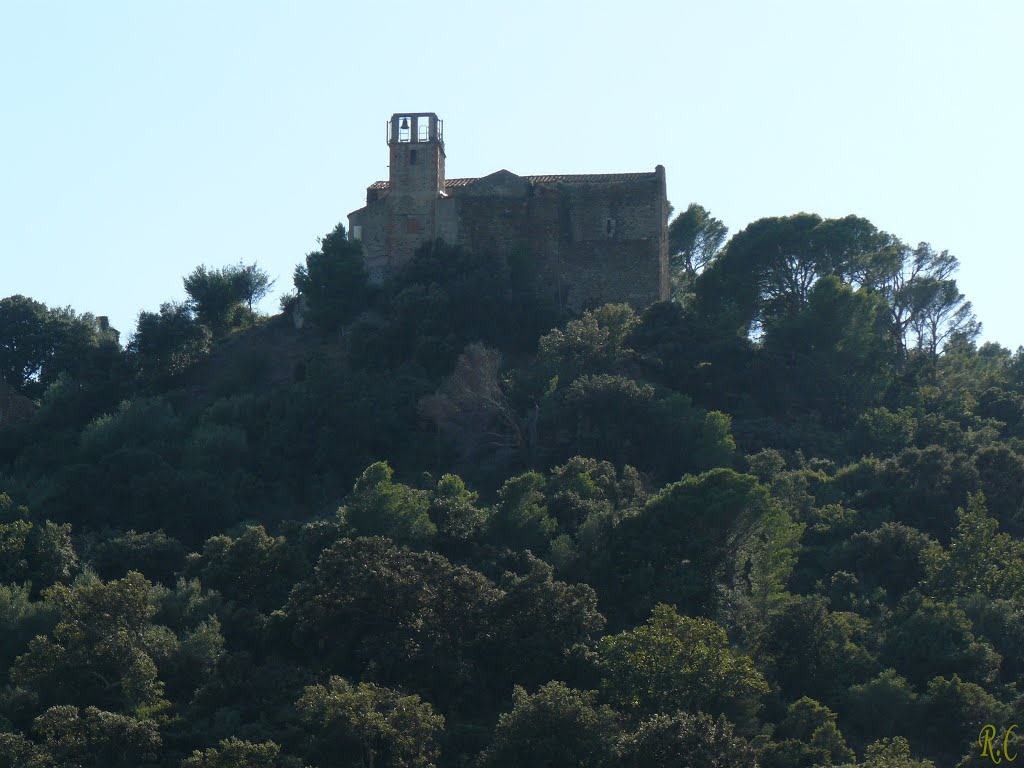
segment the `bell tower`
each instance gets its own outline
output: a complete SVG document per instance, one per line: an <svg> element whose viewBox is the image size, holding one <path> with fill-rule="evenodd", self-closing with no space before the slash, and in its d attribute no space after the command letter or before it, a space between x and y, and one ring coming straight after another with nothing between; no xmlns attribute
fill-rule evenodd
<svg viewBox="0 0 1024 768"><path fill-rule="evenodd" d="M445 158L442 122L435 113L395 113L388 122L387 139L390 160L389 171L389 192L395 196L434 196L444 191L445 175Z"/></svg>

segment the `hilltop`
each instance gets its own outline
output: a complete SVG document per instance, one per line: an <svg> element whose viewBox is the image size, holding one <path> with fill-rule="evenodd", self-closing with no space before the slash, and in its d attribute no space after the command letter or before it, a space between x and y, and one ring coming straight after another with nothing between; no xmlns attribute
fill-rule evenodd
<svg viewBox="0 0 1024 768"><path fill-rule="evenodd" d="M423 244L397 274L372 283L360 249L339 224L299 266L281 314L262 318L251 307L270 284L257 266L201 267L184 279L190 300L143 312L125 347L100 319L15 296L0 300L0 371L18 415L0 427L0 765L215 767L550 765L864 766L878 768L976 765L1020 716L1024 664L1024 352L976 342L980 324L955 281L958 259L925 243L911 246L855 216L831 220L808 214L759 220L731 238L706 210L693 204L669 225L672 297L642 306L612 303L569 309L538 290L530 255L477 253L439 241ZM997 728L984 756L981 725Z"/></svg>

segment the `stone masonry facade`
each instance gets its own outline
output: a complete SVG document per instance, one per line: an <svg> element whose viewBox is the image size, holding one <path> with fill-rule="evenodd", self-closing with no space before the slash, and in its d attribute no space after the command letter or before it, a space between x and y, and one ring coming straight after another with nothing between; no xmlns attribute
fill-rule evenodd
<svg viewBox="0 0 1024 768"><path fill-rule="evenodd" d="M367 269L374 283L402 268L421 244L438 238L476 253L530 258L537 272L538 289L562 305L578 310L610 302L626 302L638 309L669 297L667 207L665 168L659 164L653 172L611 174L520 176L503 169L482 178L446 178L442 121L433 113L393 114L386 131L390 158L389 179L368 186L366 206L349 214L349 236L362 242Z"/></svg>

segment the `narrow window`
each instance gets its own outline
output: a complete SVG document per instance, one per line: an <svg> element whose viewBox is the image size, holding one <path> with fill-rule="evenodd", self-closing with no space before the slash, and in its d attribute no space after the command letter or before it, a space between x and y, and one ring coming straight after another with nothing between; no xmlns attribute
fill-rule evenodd
<svg viewBox="0 0 1024 768"><path fill-rule="evenodd" d="M612 218L606 218L606 236L610 238L614 235L615 227L615 220Z"/></svg>
<svg viewBox="0 0 1024 768"><path fill-rule="evenodd" d="M417 162L417 150L410 150L410 164L414 166Z"/></svg>
<svg viewBox="0 0 1024 768"><path fill-rule="evenodd" d="M361 240L361 231L362 229L361 225L354 225L352 228L352 240Z"/></svg>

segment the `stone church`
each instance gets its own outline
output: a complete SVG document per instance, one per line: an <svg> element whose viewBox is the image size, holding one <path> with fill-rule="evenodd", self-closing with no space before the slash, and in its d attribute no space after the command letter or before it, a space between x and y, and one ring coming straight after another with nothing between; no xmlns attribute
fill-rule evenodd
<svg viewBox="0 0 1024 768"><path fill-rule="evenodd" d="M627 302L638 309L669 297L666 179L663 165L649 172L605 174L520 176L503 169L481 178L446 178L443 124L435 113L402 113L393 115L386 126L390 160L388 181L377 181L367 188L366 205L348 215L350 237L361 241L371 281L379 281L402 266L422 243L439 239L468 248L471 252L531 258L536 268L538 287L560 304L577 310L610 302Z"/></svg>

